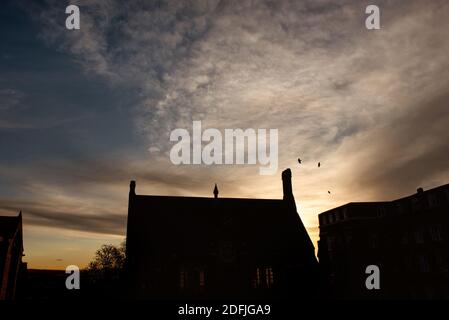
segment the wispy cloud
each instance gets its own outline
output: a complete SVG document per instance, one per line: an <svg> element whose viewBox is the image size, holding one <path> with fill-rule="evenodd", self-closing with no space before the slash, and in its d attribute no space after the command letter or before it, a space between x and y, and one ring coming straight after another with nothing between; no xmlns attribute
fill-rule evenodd
<svg viewBox="0 0 449 320"><path fill-rule="evenodd" d="M270 177L258 177L256 167L173 167L168 158L170 130L179 127L190 128L192 120L202 120L204 126L219 128L279 128L280 167L295 166L298 155L304 160L303 166L294 168L294 186L301 214L307 225L316 226L316 215L321 211L348 201L389 199L413 192L418 185L432 186L449 180L448 146L445 137L449 136L448 114L445 108L449 86L447 75L449 68L448 50L449 4L444 1L412 1L402 2L380 1L382 30L369 32L364 26L364 8L368 3L357 1L181 1L155 2L81 1L81 31L69 32L64 27L63 3L54 2L40 9L38 25L42 27L41 36L49 45L71 55L91 75L100 75L114 88L126 88L136 93L132 107L136 132L145 137L145 149L154 151L121 161L91 161L75 164L67 160L51 165L49 171L59 172L77 187L92 181L92 189L109 184L124 192L121 198L126 205L126 183L131 178L135 178L144 191L172 194L210 194L210 184L217 182L233 196L281 197L280 174ZM75 193L70 183L42 180L49 185L59 184ZM99 232L116 230L108 219ZM70 208L67 219L76 221L77 209ZM36 221L46 221L40 210L35 210ZM59 210L46 208L55 215L62 214ZM315 165L319 160L324 164L319 170Z"/></svg>
<svg viewBox="0 0 449 320"><path fill-rule="evenodd" d="M56 227L54 228L75 230L83 232L111 234L112 235L124 235L124 230L123 226L126 225L126 216L122 214L121 215L101 207L95 207L89 208L85 205L72 206L69 201L59 202L54 199L44 199L40 202L4 200L0 200L0 210L7 212L5 213L15 212L19 209L24 211L24 222L30 225ZM47 200L54 200L48 203Z"/></svg>
<svg viewBox="0 0 449 320"><path fill-rule="evenodd" d="M4 89L0 89L0 112L3 112L12 109L17 106L24 96L24 93L15 89L9 88L2 88Z"/></svg>

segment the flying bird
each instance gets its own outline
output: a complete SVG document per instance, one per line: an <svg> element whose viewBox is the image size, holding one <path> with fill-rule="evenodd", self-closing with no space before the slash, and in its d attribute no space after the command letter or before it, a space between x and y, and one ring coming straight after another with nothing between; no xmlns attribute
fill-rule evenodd
<svg viewBox="0 0 449 320"><path fill-rule="evenodd" d="M318 167L322 166L321 165L319 161L318 163Z"/></svg>
<svg viewBox="0 0 449 320"><path fill-rule="evenodd" d="M330 190L329 192L328 190L328 194L331 194Z"/></svg>
<svg viewBox="0 0 449 320"><path fill-rule="evenodd" d="M302 162L302 161L299 157L298 159L298 163L301 164Z"/></svg>

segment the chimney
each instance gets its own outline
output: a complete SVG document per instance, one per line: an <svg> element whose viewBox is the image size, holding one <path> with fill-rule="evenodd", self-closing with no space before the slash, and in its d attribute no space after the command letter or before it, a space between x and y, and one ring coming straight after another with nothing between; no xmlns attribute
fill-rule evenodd
<svg viewBox="0 0 449 320"><path fill-rule="evenodd" d="M134 196L136 195L135 191L136 183L134 180L131 180L130 183L130 187L129 196Z"/></svg>
<svg viewBox="0 0 449 320"><path fill-rule="evenodd" d="M294 199L292 191L292 186L291 179L292 173L291 175L291 170L288 168L282 172L283 190L283 198L284 200L291 199L289 200Z"/></svg>

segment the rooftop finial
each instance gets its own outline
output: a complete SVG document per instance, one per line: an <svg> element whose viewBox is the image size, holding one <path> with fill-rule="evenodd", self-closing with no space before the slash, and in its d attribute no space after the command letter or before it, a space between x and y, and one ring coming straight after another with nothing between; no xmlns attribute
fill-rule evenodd
<svg viewBox="0 0 449 320"><path fill-rule="evenodd" d="M213 191L214 197L214 198L218 198L219 191L218 190L217 184L215 182L215 186Z"/></svg>

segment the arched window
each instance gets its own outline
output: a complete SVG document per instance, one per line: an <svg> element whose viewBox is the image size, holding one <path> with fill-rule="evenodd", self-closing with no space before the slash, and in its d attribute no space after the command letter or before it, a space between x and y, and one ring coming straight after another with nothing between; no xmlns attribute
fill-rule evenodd
<svg viewBox="0 0 449 320"><path fill-rule="evenodd" d="M180 289L186 289L188 285L188 274L186 270L182 269L179 275L180 275L179 282Z"/></svg>
<svg viewBox="0 0 449 320"><path fill-rule="evenodd" d="M256 288L269 288L273 287L274 281L274 274L273 269L270 265L266 267L258 267L256 268L253 280L253 287Z"/></svg>

